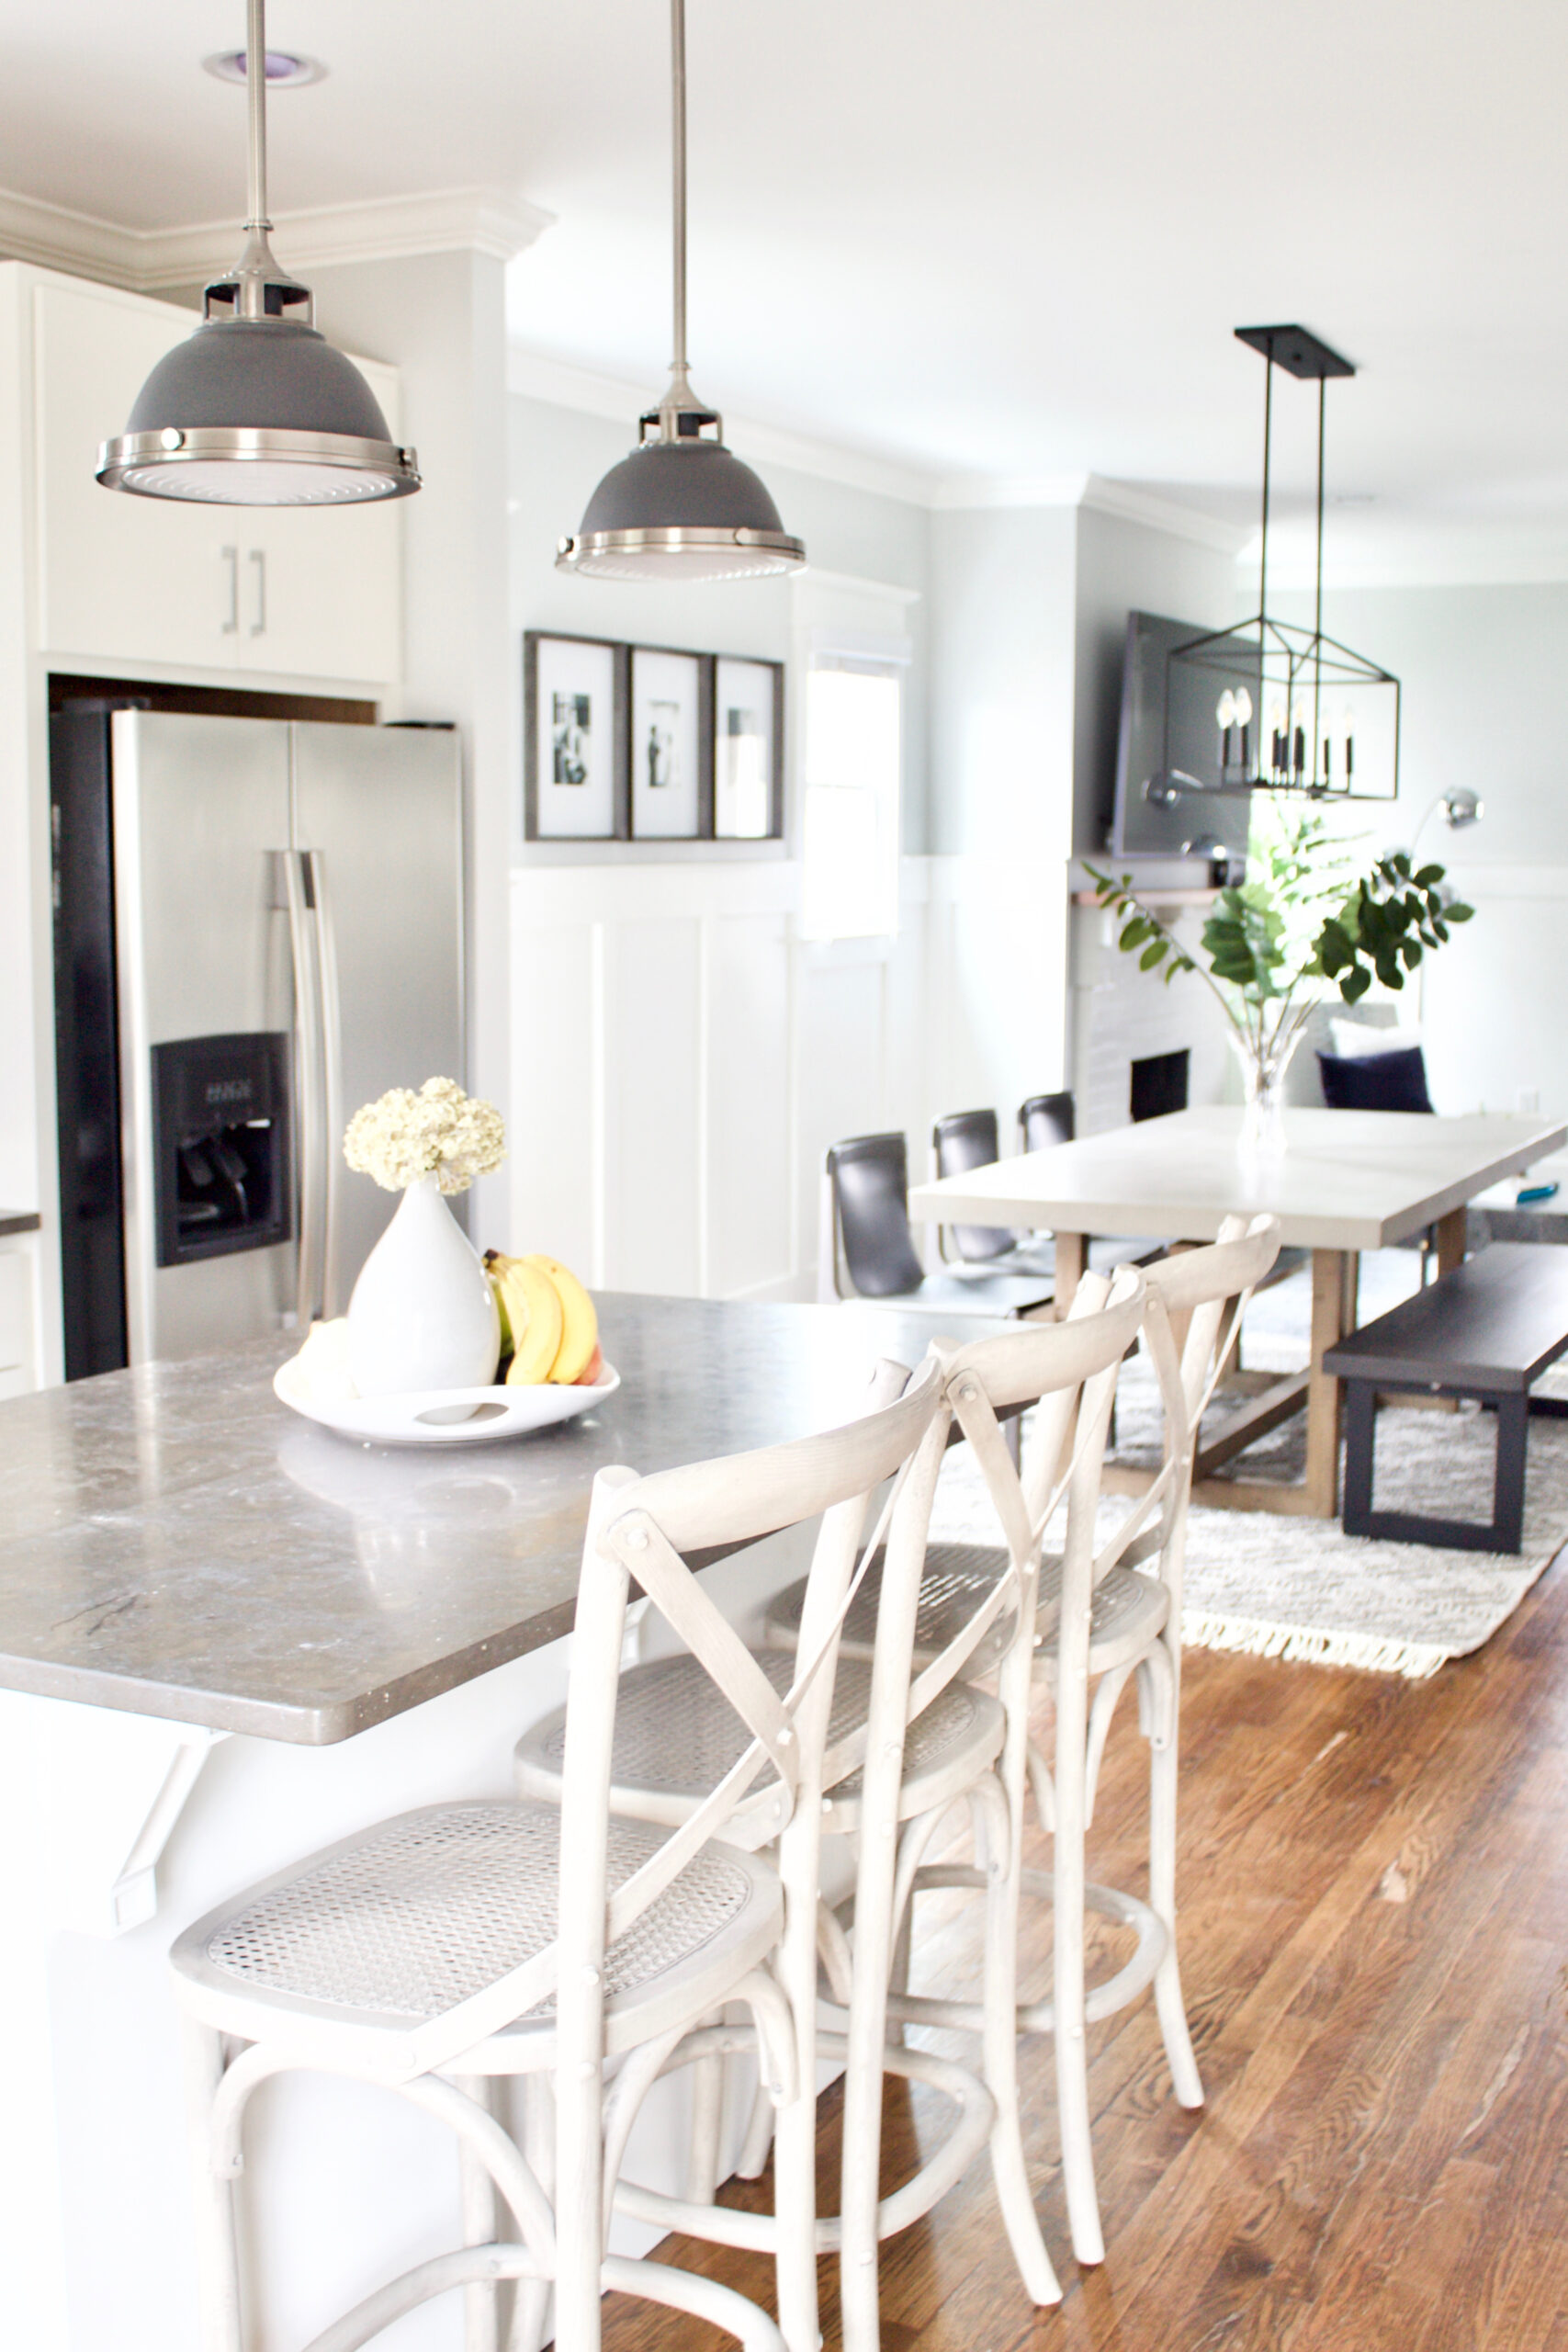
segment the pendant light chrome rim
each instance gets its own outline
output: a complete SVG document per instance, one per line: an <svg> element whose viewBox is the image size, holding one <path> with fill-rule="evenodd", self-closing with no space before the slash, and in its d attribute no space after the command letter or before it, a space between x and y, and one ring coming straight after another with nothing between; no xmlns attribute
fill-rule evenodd
<svg viewBox="0 0 1568 2352"><path fill-rule="evenodd" d="M805 562L804 542L789 534L741 526L733 529L682 526L588 532L563 537L558 545L558 568L571 570L584 569L592 560L625 555L737 552L776 559L769 569L796 568Z"/></svg>
<svg viewBox="0 0 1568 2352"><path fill-rule="evenodd" d="M148 496L178 496L179 492L145 486L133 478L155 469L162 471L205 462L266 463L329 469L384 478L389 486L372 493L378 498L410 495L423 485L414 450L390 443L355 436L274 428L209 426L123 434L107 440L100 447L96 479L104 486ZM203 492L195 494L207 503L225 503ZM354 503L354 492L344 492L342 503ZM299 503L338 503L330 499Z"/></svg>

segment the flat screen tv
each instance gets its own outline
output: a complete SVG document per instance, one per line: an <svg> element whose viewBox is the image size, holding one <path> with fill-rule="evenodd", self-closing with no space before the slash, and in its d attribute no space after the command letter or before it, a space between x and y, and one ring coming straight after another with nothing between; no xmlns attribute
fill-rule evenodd
<svg viewBox="0 0 1568 2352"><path fill-rule="evenodd" d="M1214 669L1169 663L1171 651L1208 634L1203 626L1136 611L1127 617L1111 854L1122 858L1224 854L1244 859L1247 847L1250 794L1222 788L1223 731L1215 718L1220 694L1248 686L1254 711L1261 702L1260 682L1242 653L1222 677Z"/></svg>

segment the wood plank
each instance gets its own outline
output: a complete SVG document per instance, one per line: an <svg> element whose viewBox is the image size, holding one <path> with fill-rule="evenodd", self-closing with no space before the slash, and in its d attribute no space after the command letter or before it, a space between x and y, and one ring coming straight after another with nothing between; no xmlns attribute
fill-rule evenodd
<svg viewBox="0 0 1568 2352"><path fill-rule="evenodd" d="M1568 1569L1560 1559L1485 1650L1422 1683L1196 1651L1185 1658L1180 1860L1183 1973L1209 2106L1192 2116L1176 2109L1149 2002L1092 2029L1090 2092L1108 2261L1095 2273L1077 2270L1066 2244L1048 2042L1027 2037L1020 2047L1029 2157L1045 2233L1066 2294L1059 2310L1037 2315L1021 2295L981 2160L928 2220L882 2253L885 2352L1568 2352ZM1113 1725L1091 1838L1091 1871L1109 1883L1139 1884L1144 1755L1129 1702ZM727 2339L679 2316L611 2299L604 2352L717 2352ZM919 1989L958 1988L978 1956L974 1912L934 1905L916 1943ZM945 2123L942 2102L897 2087L888 2093L885 2180L896 2180ZM767 2264L671 2240L666 2256L767 2295ZM1049 1979L1050 1907L1027 1905L1020 1956L1028 1990ZM822 2194L834 2197L838 2098L823 2099ZM826 2352L839 2352L831 2265L823 2265ZM1027 1860L1044 1863L1049 1847L1031 1826ZM765 2202L765 2190L730 2187L726 2200Z"/></svg>

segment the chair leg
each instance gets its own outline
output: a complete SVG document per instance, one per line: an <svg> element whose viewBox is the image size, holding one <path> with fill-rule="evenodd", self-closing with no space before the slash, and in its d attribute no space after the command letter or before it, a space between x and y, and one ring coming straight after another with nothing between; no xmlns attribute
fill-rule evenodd
<svg viewBox="0 0 1568 2352"><path fill-rule="evenodd" d="M202 2352L243 2352L237 2237L233 2183L215 2171L210 2124L213 2099L225 2070L222 2036L188 2017L185 2021L186 2082L196 2218Z"/></svg>
<svg viewBox="0 0 1568 2352"><path fill-rule="evenodd" d="M1168 1949L1154 1979L1156 2007L1176 2098L1182 2108L1198 2109L1204 2104L1204 2094L1188 2026L1181 1989L1176 1935L1176 1869L1178 1756L1175 1720L1157 1730L1150 1748L1150 1904L1168 1931Z"/></svg>
<svg viewBox="0 0 1568 2352"><path fill-rule="evenodd" d="M686 2179L686 2197L694 2205L712 2205L718 2183L726 2072L725 2059L717 2054L695 2060L690 2067L692 2105L689 2151ZM703 2021L707 2025L722 2024L722 2013L716 2013Z"/></svg>
<svg viewBox="0 0 1568 2352"><path fill-rule="evenodd" d="M1089 2125L1085 1998L1085 1803L1087 1711L1083 1683L1069 1691L1065 1669L1057 1697L1058 1729L1054 1855L1054 1970L1055 2051L1064 2180L1073 2248L1079 2264L1093 2265L1104 2260Z"/></svg>
<svg viewBox="0 0 1568 2352"><path fill-rule="evenodd" d="M773 2137L774 2113L772 2098L764 2084L759 2083L736 2168L738 2177L747 2179L758 2178L765 2169Z"/></svg>
<svg viewBox="0 0 1568 2352"><path fill-rule="evenodd" d="M1025 2291L1037 2306L1059 2303L1062 2293L1042 2236L1023 2151L1018 2080L1017 1956L1019 1924L1019 1883L1005 1793L997 1781L976 1792L972 1806L977 1860L986 1871L986 1937L984 1955L984 2018L985 2079L996 2106L989 2149L998 2206Z"/></svg>
<svg viewBox="0 0 1568 2352"><path fill-rule="evenodd" d="M515 2093L522 2102L522 2146L524 2157L547 2198L553 2199L555 2137L553 2085L547 2073L519 2077ZM516 2283L507 2352L540 2352L547 2338L551 2289L547 2280L522 2278Z"/></svg>
<svg viewBox="0 0 1568 2352"><path fill-rule="evenodd" d="M497 2241L497 2221L494 2182L488 2169L466 2143L459 2143L459 2177L464 2246L485 2246ZM497 2352L501 2341L498 2282L478 2281L464 2288L464 2352ZM487 2112L492 2111L492 2086L486 2077L466 2076L455 2079L457 2089Z"/></svg>

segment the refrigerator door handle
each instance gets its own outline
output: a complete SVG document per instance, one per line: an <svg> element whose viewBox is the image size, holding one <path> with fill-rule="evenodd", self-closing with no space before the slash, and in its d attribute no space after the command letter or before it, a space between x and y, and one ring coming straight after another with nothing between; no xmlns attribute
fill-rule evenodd
<svg viewBox="0 0 1568 2352"><path fill-rule="evenodd" d="M294 979L294 1125L299 1185L297 1314L301 1332L321 1314L327 1192L325 1069L318 927L315 919L312 854L290 850L279 854L285 880Z"/></svg>
<svg viewBox="0 0 1568 2352"><path fill-rule="evenodd" d="M321 1080L320 1091L321 1177L321 1317L328 1319L345 1312L346 1301L340 1296L341 1222L340 1195L344 1164L340 1146L344 1125L342 1059L342 1028L335 935L323 853L311 850L299 853L307 876L314 919Z"/></svg>

